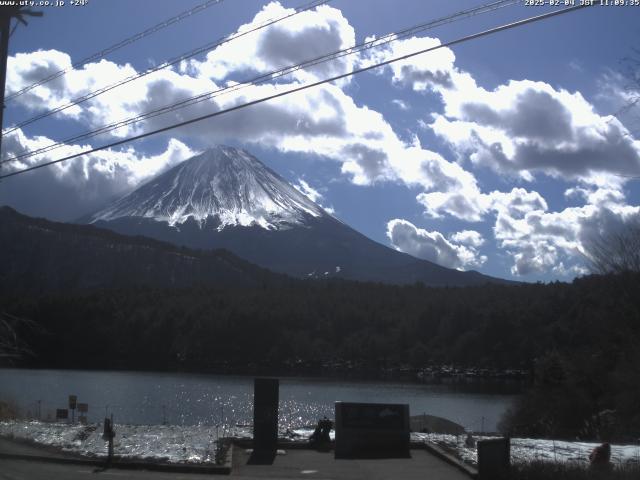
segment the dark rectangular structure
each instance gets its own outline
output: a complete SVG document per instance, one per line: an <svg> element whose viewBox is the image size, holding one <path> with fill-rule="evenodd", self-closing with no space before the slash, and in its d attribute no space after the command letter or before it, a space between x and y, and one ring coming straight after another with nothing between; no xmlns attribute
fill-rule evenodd
<svg viewBox="0 0 640 480"><path fill-rule="evenodd" d="M410 442L409 406L405 404L387 404L335 402L335 458L410 458L409 446Z"/></svg>
<svg viewBox="0 0 640 480"><path fill-rule="evenodd" d="M257 378L254 381L254 418L253 445L254 451L268 453L277 451L278 427L279 379Z"/></svg>
<svg viewBox="0 0 640 480"><path fill-rule="evenodd" d="M500 438L498 439L482 440L477 442L478 468L478 480L506 480L509 478L510 462L510 438Z"/></svg>

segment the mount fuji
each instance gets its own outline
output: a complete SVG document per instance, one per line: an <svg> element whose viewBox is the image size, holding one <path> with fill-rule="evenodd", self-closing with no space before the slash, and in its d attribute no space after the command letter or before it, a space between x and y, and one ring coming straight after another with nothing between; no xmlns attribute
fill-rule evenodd
<svg viewBox="0 0 640 480"><path fill-rule="evenodd" d="M326 214L323 209L310 200L278 175L245 151L229 147L222 146L209 150L181 164L90 217L90 223L101 221L109 222L117 219L129 217L151 219L176 227L192 219L203 228L213 220L217 231L230 227L244 227L257 226L269 230L276 230L304 224L307 217L318 218Z"/></svg>
<svg viewBox="0 0 640 480"><path fill-rule="evenodd" d="M226 146L219 146L208 150L166 171L127 195L80 221L128 235L143 235L187 247L201 249L224 248L251 262L274 271L298 277L339 277L347 279L399 284L422 282L428 285L470 285L491 282L507 282L471 271L463 272L446 268L394 250L371 240L330 215L321 207L305 196L279 175L246 151Z"/></svg>

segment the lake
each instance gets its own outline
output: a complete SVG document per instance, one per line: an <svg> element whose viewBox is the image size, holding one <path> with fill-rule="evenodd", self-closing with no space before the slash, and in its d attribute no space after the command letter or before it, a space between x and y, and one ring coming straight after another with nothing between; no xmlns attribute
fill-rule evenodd
<svg viewBox="0 0 640 480"><path fill-rule="evenodd" d="M9 400L18 405L23 414L36 417L39 410L42 419L55 417L55 408L68 408L68 394L78 395L78 402L89 404L88 419L91 423L99 421L106 415L113 414L116 423L153 425L165 423L173 425L231 425L252 423L253 377L175 373L57 370L0 369L0 400ZM380 381L344 381L333 379L285 377L280 379L280 423L283 428L293 428L314 424L324 415L333 418L334 401L409 403L411 416L424 413L448 418L474 431L494 431L501 416L516 397L514 388L506 388L501 384L484 381L472 384L464 383L423 384Z"/></svg>

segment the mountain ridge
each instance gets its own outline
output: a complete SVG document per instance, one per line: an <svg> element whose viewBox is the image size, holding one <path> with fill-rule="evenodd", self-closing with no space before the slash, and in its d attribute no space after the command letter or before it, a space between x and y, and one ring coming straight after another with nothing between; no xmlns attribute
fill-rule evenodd
<svg viewBox="0 0 640 480"><path fill-rule="evenodd" d="M400 284L420 282L434 286L450 285L454 286L475 285L488 282L513 283L505 280L489 277L474 271L457 271L399 252L372 240L330 215L251 154L233 147L219 146L204 152L163 173L90 217L88 222L127 235L142 235L190 248L207 249L224 248L253 263L273 271L301 278L333 276L353 280Z"/></svg>
<svg viewBox="0 0 640 480"><path fill-rule="evenodd" d="M203 285L213 287L242 287L257 286L267 283L274 285L283 284L291 281L286 276L274 273L250 263L223 249L203 251L188 249L154 239L138 236L129 236L95 226L64 223L26 216L4 205L0 210L0 263L3 267L0 277L0 289L7 291L46 291L144 286L182 288Z"/></svg>

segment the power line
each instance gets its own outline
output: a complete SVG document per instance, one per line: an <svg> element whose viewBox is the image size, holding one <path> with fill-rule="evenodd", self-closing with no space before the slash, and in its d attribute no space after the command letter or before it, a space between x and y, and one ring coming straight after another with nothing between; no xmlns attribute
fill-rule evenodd
<svg viewBox="0 0 640 480"><path fill-rule="evenodd" d="M207 0L207 1L168 19L161 22L143 31L129 37L113 45L91 55L73 64L69 67L56 72L7 96L5 100L9 101L28 92L37 87L60 77L71 71L91 62L104 57L120 49L172 25L203 11L212 6L220 3L224 0Z"/></svg>
<svg viewBox="0 0 640 480"><path fill-rule="evenodd" d="M332 1L330 0L314 0L300 7L296 8L293 13L290 13L277 18L268 20L250 29L220 39L202 46L150 69L125 78L117 82L98 89L72 100L65 104L25 120L10 128L4 131L5 135L25 126L85 102L89 100L123 85L174 65L200 54L208 52L224 44L291 17Z"/></svg>
<svg viewBox="0 0 640 480"><path fill-rule="evenodd" d="M23 153L14 157L0 161L1 164L26 158L62 147L71 142L93 137L135 123L199 103L226 93L287 75L299 70L308 68L315 65L368 49L381 46L431 28L443 25L463 18L493 11L500 8L517 3L521 0L500 0L471 9L466 10L435 20L415 26L366 42L318 57L246 80L235 85L203 93L175 103L123 120L102 126L97 129L80 134L46 146L36 150Z"/></svg>
<svg viewBox="0 0 640 480"><path fill-rule="evenodd" d="M133 124L205 101L227 93L235 91L288 75L297 71L369 49L376 48L421 32L449 23L473 16L491 12L501 8L520 3L520 0L499 0L477 7L459 12L389 34L381 37L330 53L293 65L258 76L251 79L242 81L235 85L221 88L216 90L205 92L178 102L122 120L101 126L96 129L85 132L48 145L35 150L26 152L4 160L0 161L0 165L6 163L27 158L63 147L69 143L90 138Z"/></svg>
<svg viewBox="0 0 640 480"><path fill-rule="evenodd" d="M242 104L161 128L87 150L55 160L47 162L0 176L0 179L11 177L41 168L73 159L83 155L93 153L171 130L225 114L311 88L384 66L443 48L449 47L503 31L571 12L591 6L587 4L566 8L516 21L466 36L432 47L420 50L348 72L307 84Z"/></svg>

